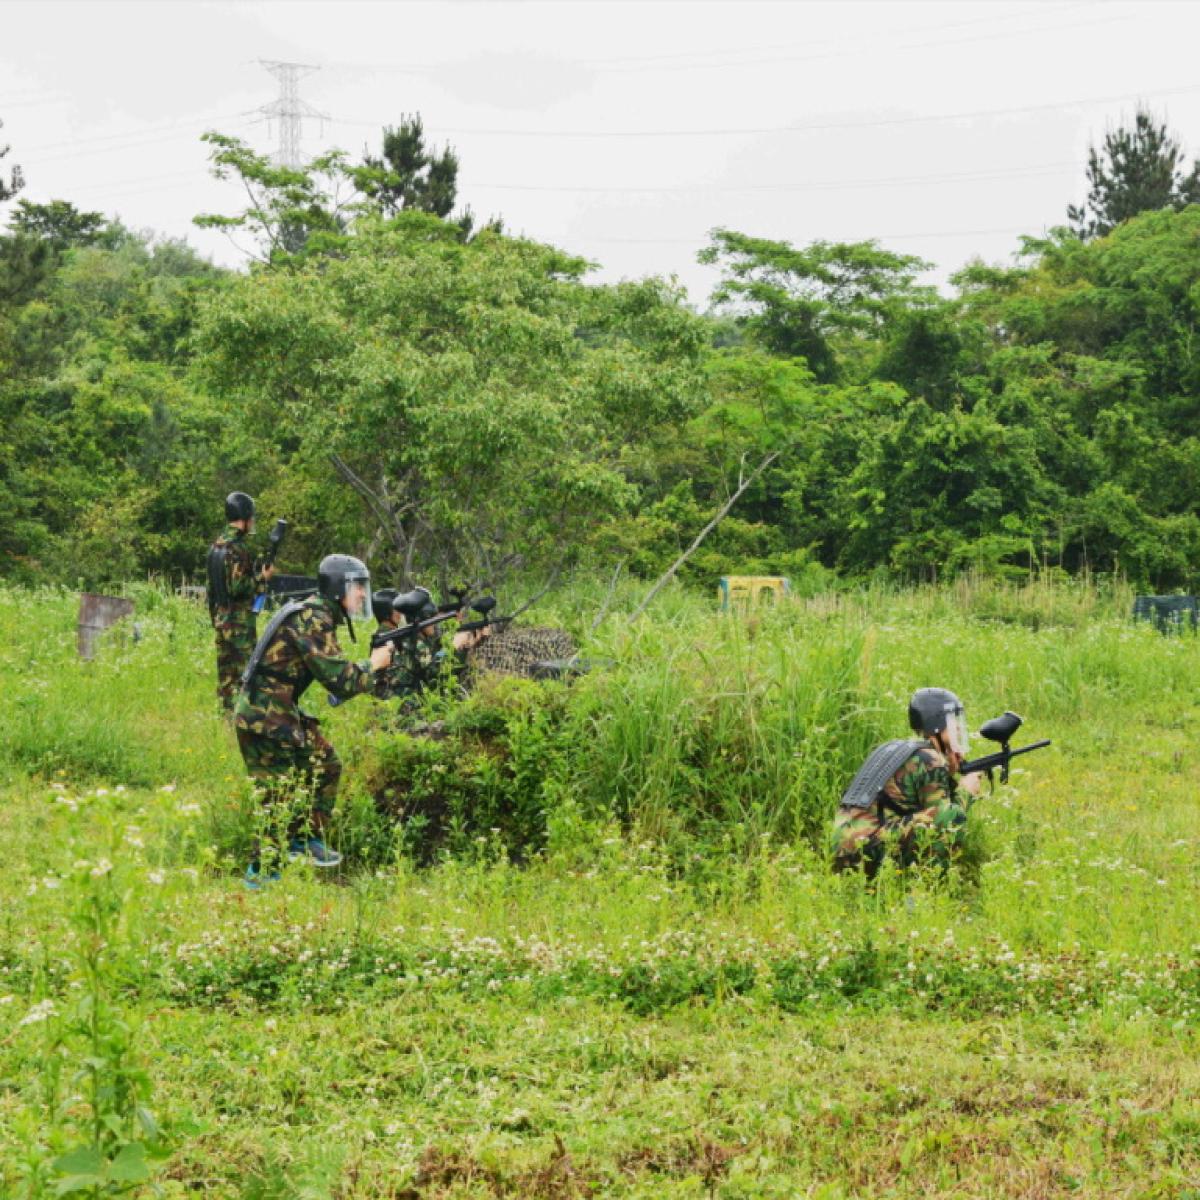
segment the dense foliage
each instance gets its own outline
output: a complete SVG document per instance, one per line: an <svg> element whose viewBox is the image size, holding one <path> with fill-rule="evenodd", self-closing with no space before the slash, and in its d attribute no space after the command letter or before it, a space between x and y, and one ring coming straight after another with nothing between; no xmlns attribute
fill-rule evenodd
<svg viewBox="0 0 1200 1200"><path fill-rule="evenodd" d="M1200 556L1197 325L1200 296L1200 212L1180 176L1163 195L1137 192L1139 174L1178 158L1174 141L1153 123L1110 135L1090 174L1122 200L1098 226L1024 239L1012 266L970 265L947 298L916 281L925 264L872 243L792 245L719 229L701 256L724 272L709 315L697 315L676 287L655 279L603 287L587 282L588 264L557 249L451 216L457 158L425 147L418 119L386 134L382 155L355 166L337 151L301 170L276 167L233 139L210 134L215 170L242 178L253 201L244 212L202 220L258 241L262 258L243 274L214 268L182 244L138 234L63 201L15 204L0 243L0 547L7 576L98 586L142 573L196 574L228 490L242 488L294 523L284 565L303 571L334 546L366 555L389 577L544 581L578 566L652 577L675 558L765 454L779 454L684 568L698 581L729 572L785 572L802 591L825 583L829 573L927 579L969 570L1018 575L1050 570L1119 574L1156 591L1196 587Z"/></svg>

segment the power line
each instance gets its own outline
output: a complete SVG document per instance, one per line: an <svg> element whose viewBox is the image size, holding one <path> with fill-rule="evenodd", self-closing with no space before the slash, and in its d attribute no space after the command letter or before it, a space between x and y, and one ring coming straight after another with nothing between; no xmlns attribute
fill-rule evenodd
<svg viewBox="0 0 1200 1200"><path fill-rule="evenodd" d="M988 229L872 234L868 240L881 242L888 241L961 238L986 236L1028 234L1028 227L1005 227ZM595 244L676 245L699 246L703 242L694 238L633 238L594 236L583 234L572 234L570 238L557 239L543 238L539 240L554 242L561 240Z"/></svg>
<svg viewBox="0 0 1200 1200"><path fill-rule="evenodd" d="M1005 179L1057 174L1081 170L1083 163L1071 161L990 170L918 176L905 176L864 179L807 181L793 184L708 185L701 183L684 185L614 186L529 185L462 181L462 191L485 190L581 194L662 194L792 192L814 190L838 190L871 187L964 183L979 181L1001 181Z"/></svg>
<svg viewBox="0 0 1200 1200"><path fill-rule="evenodd" d="M136 146L171 140L179 133L194 128L212 127L216 122L233 121L245 122L245 113L232 113L206 118L177 121L157 126L149 126L142 130L74 139L32 147L22 147L22 156L42 154L47 151L63 150L69 152L61 155L51 155L46 161L59 157L69 157L73 154L106 152L110 149L121 150L129 147L112 143L130 139L127 146Z"/></svg>
<svg viewBox="0 0 1200 1200"><path fill-rule="evenodd" d="M1009 30L991 31L973 35L912 41L886 41L879 47L890 52L897 51L904 52L923 49L967 44L983 40L991 41L1066 30L1076 31L1081 28L1132 20L1136 14L1124 13L1064 24L1041 25ZM849 47L841 50L801 55L770 53L763 57L711 62L655 66L648 64L607 69L628 72L643 70L670 71L738 68L778 64L784 65L858 56L866 52L861 48Z"/></svg>
<svg viewBox="0 0 1200 1200"><path fill-rule="evenodd" d="M689 70L754 65L759 62L800 62L842 57L863 53L863 46L878 44L887 49L914 49L929 45L955 44L992 37L1009 37L1114 21L1132 19L1134 12L1071 25L1036 26L997 32L987 32L973 37L898 45L895 38L944 33L948 31L1036 15L1059 16L1076 9L1097 7L1087 0L1057 6L1037 5L1017 14L999 13L969 20L907 29L895 28L878 32L848 45L831 42L815 44L832 47L828 51L784 58L772 57L763 60L719 61L730 56L753 54L770 54L811 48L815 43L809 42L786 45L733 47L721 50L691 51L639 56L621 56L609 58L561 60L565 65L600 71L610 70L619 71L652 68L656 70ZM437 63L343 63L331 65L332 70L412 74L432 73L456 64L444 60ZM688 59L717 59L711 62L687 62Z"/></svg>
<svg viewBox="0 0 1200 1200"><path fill-rule="evenodd" d="M882 118L854 121L815 122L798 125L724 128L658 130L635 129L623 130L560 130L442 127L430 131L440 136L475 136L583 139L700 137L715 136L752 136L783 133L802 133L888 127L978 119L1053 111L1083 106L1133 101L1154 97L1188 94L1200 91L1200 83L1165 89L1159 88L1094 97L1084 97L1048 103L995 109ZM330 119L333 124L381 128L380 122L336 117Z"/></svg>

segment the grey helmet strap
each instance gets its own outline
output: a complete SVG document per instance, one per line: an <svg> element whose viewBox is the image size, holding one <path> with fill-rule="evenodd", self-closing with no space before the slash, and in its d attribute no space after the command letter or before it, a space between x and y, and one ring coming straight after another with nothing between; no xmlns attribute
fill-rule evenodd
<svg viewBox="0 0 1200 1200"><path fill-rule="evenodd" d="M299 611L308 601L293 598L283 605L274 615L259 639L248 661L240 681L243 691L248 687L257 671L268 649L285 621Z"/></svg>
<svg viewBox="0 0 1200 1200"><path fill-rule="evenodd" d="M931 745L926 740L899 739L886 742L874 749L863 764L843 794L840 802L843 807L865 810L875 803L891 777L916 751Z"/></svg>

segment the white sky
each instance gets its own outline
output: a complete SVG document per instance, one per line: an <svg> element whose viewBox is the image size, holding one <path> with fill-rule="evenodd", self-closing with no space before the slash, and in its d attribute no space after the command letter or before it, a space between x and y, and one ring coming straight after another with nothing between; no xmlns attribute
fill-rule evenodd
<svg viewBox="0 0 1200 1200"><path fill-rule="evenodd" d="M934 261L938 283L973 256L1006 261L1022 232L1040 233L1083 197L1086 148L1142 98L1167 119L1191 156L1200 154L1200 5L1146 0L944 3L569 2L541 3L239 3L0 0L0 138L26 173L28 200L63 199L175 237L230 265L242 260L222 235L190 226L197 211L237 211L238 189L210 179L201 131L214 127L270 151L279 131L254 114L277 97L277 84L257 59L296 61L321 67L301 83L301 97L332 120L304 123L303 150L378 148L382 126L419 111L435 144L452 143L461 158L459 198L481 217L501 214L508 229L553 243L600 263L597 279L676 275L702 307L717 274L694 260L715 225L793 242L868 239Z"/></svg>

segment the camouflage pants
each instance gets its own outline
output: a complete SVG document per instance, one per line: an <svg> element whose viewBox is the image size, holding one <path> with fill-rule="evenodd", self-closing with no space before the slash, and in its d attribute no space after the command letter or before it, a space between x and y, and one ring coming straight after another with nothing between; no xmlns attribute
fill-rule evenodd
<svg viewBox="0 0 1200 1200"><path fill-rule="evenodd" d="M902 867L919 862L934 862L947 867L964 837L967 818L967 808L956 799L947 800L909 815L881 814L876 804L869 809L840 808L831 832L830 845L835 870L842 871L862 866L869 878L875 875L890 849Z"/></svg>
<svg viewBox="0 0 1200 1200"><path fill-rule="evenodd" d="M311 811L307 814L293 814L288 831L292 835L307 825L317 832L327 824L334 808L343 766L331 743L321 734L315 718L306 723L304 743L299 746L290 741L268 737L237 728L238 743L247 769L265 806L274 811L294 805L296 791L305 788L311 797Z"/></svg>
<svg viewBox="0 0 1200 1200"><path fill-rule="evenodd" d="M232 710L240 688L241 676L257 641L255 621L252 616L248 624L244 621L220 620L214 624L217 655L217 694L221 707L228 712Z"/></svg>

